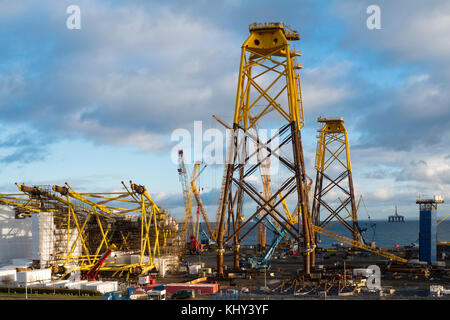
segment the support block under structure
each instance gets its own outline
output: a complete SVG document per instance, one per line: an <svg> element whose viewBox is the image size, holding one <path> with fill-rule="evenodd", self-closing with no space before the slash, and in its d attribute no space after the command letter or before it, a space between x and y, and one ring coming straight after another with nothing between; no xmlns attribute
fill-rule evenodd
<svg viewBox="0 0 450 320"><path fill-rule="evenodd" d="M430 264L437 261L437 234L436 230L437 214L437 203L443 203L442 198L436 197L434 198L436 199L418 200L415 202L419 205L420 211L419 224L420 228L419 233L419 260L428 262Z"/></svg>

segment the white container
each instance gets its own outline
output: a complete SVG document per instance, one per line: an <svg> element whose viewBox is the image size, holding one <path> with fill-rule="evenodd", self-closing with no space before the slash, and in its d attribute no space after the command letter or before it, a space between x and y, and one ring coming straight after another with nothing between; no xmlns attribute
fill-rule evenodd
<svg viewBox="0 0 450 320"><path fill-rule="evenodd" d="M131 260L131 258L129 254L118 254L115 258L115 263L118 264L130 264Z"/></svg>
<svg viewBox="0 0 450 320"><path fill-rule="evenodd" d="M166 290L160 290L162 291L156 290L151 290L147 291L148 300L165 300L166 298Z"/></svg>
<svg viewBox="0 0 450 320"><path fill-rule="evenodd" d="M39 281L50 281L51 279L51 269L38 269L36 270L32 270L20 272L17 272L17 282L20 283L33 283Z"/></svg>
<svg viewBox="0 0 450 320"><path fill-rule="evenodd" d="M17 281L17 273L15 269L12 269L8 270L0 270L0 282L3 283L11 283Z"/></svg>
<svg viewBox="0 0 450 320"><path fill-rule="evenodd" d="M66 283L64 286L64 288L71 289L81 289L81 286L89 281L85 280L80 280L82 281L77 281Z"/></svg>
<svg viewBox="0 0 450 320"><path fill-rule="evenodd" d="M60 281L55 281L47 283L46 286L48 288L60 289L65 288L65 285L71 281L68 280L58 280Z"/></svg>
<svg viewBox="0 0 450 320"><path fill-rule="evenodd" d="M135 264L140 262L140 255L130 255L130 262L128 263L132 264ZM146 261L145 258L146 257L143 257L143 261Z"/></svg>
<svg viewBox="0 0 450 320"><path fill-rule="evenodd" d="M82 285L81 284L81 289L99 291L97 292L104 293L113 292L118 290L118 285L117 281L109 281L105 282L97 281L92 281L94 282L89 282Z"/></svg>
<svg viewBox="0 0 450 320"><path fill-rule="evenodd" d="M31 283L30 286L32 288L46 288L49 286L47 285L51 283L51 281L50 280L39 282L37 282Z"/></svg>

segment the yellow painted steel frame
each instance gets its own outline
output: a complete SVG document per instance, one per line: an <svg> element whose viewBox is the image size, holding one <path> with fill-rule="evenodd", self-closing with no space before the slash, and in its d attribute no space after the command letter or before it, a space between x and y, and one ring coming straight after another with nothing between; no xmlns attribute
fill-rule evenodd
<svg viewBox="0 0 450 320"><path fill-rule="evenodd" d="M160 257L160 250L159 235L160 229L165 233L164 244L169 233L162 228L162 214L159 208L150 196L145 187L133 184L130 180L131 188L129 188L122 182L127 192L97 193L78 193L66 182L67 187L53 186L54 195L35 187L32 192L39 192L49 197L47 200L55 201L61 204L66 208L67 234L67 239L65 252L54 255L54 261L53 266L68 266L70 262L78 265L68 271L62 277L75 270L88 271L95 265L107 250L114 251L128 246L127 239L129 235L125 236L121 231L122 243L113 244L108 236L109 231L104 229L101 219L112 220L116 217L122 217L126 214L141 214L140 251L139 263L125 264L105 263L100 267L100 271L111 271L122 274L124 272L138 274L144 274L157 267L154 259ZM18 189L30 196L30 198L19 198L20 195L0 195L0 201L10 205L28 210L33 213L58 211L56 209L46 208L40 208L38 200L32 199L31 194L24 191L31 189L19 184ZM98 232L101 236L101 241L95 253L89 251L87 240L86 225L91 216L95 216L97 222ZM72 243L70 235L73 223L76 227L77 237ZM75 247L81 242L82 255L74 255ZM60 192L62 196L57 196L56 191ZM152 244L150 238L151 234L154 240ZM117 206L117 203L121 203L125 205ZM78 203L72 202L74 198Z"/></svg>
<svg viewBox="0 0 450 320"><path fill-rule="evenodd" d="M318 184L322 187L322 181L316 180L316 191L314 195L313 212L317 221L318 217L318 204L322 203L321 207L324 207L330 214L326 221L333 217L345 220L351 218L353 222L353 226L352 231L355 241L362 236L357 228L357 209L355 204L353 186L349 144L348 135L347 131L345 127L343 118L327 119L319 117L317 121L323 123L323 127L319 130L319 139L317 143L315 163L315 167L317 171L319 180L319 174L323 177L327 171L334 165L342 169L343 172L347 172L349 186L350 204L352 207L351 213L347 208L347 204L339 198L342 207L348 213L347 217L343 218L337 215L330 206L324 204L321 200L317 198L322 190L317 189Z"/></svg>
<svg viewBox="0 0 450 320"><path fill-rule="evenodd" d="M246 192L258 203L262 206L259 200L264 201L253 194L256 190L248 190L244 176L243 169L252 155L245 157L240 154L246 155L247 139L251 134L251 130L263 121L269 113L275 114L278 119L270 118L271 121L279 122L279 118L288 125L283 128L290 128L292 142L294 166L299 166L293 170L299 204L302 208L301 217L306 223L303 233L299 229L297 239L300 245L300 237L304 237L304 246L309 248L314 241L313 233L308 205L308 199L303 185L306 181L300 131L304 126L304 116L301 92L300 77L295 71L303 67L296 63L296 57L302 55L298 51L292 49L289 40L299 40L298 32L292 32L283 23L255 23L249 27L250 34L242 46L233 124L234 135L233 139L234 143L230 151L233 155L232 164L228 164L224 184L225 191L221 209L217 256L218 274L223 276L223 245L234 239L234 267L239 269L239 238L237 234L241 232L242 226L248 224L248 220L241 225L235 222L232 206L236 205L236 214L242 215L242 192ZM234 223L234 235L230 235L224 244L223 240L229 223ZM236 193L229 208L225 207L230 199L228 193L232 194L233 181L237 185ZM305 256L305 271L309 273L311 257L308 252ZM274 217L266 207L262 213L266 216L270 214L276 221L280 215L278 211ZM255 214L249 219L259 218L258 214L263 210L257 208ZM239 182L232 176L240 170ZM269 180L262 183L266 186L265 190L268 195ZM243 137L239 135L239 130L243 130ZM224 217L228 211L228 220ZM239 169L235 164L239 161ZM261 235L261 243L265 239Z"/></svg>
<svg viewBox="0 0 450 320"><path fill-rule="evenodd" d="M317 145L316 160L315 164L316 170L323 173L334 163L338 162L347 170L351 171L350 155L347 130L344 125L344 121L342 118L338 119L325 119L319 118L318 122L325 122L320 132L320 136ZM345 160L342 159L342 155L345 151Z"/></svg>
<svg viewBox="0 0 450 320"><path fill-rule="evenodd" d="M287 38L287 32L284 25L269 24L261 26L253 25L250 34L242 46L238 85L234 119L234 124L240 124L246 130L252 129L257 130L257 123L263 116L275 110L288 122L295 122L299 130L304 127L304 116L300 80L300 76L295 73L295 69L302 69L301 65L296 63L295 58L301 54L297 51L291 51L290 44ZM264 194L267 199L271 197L269 172L262 172ZM262 223L258 228L258 242L261 246L265 246L266 240L266 229ZM265 79L262 77L270 72L277 74L264 89L256 80ZM255 106L263 98L268 102L267 106L257 112ZM279 79L285 79L285 84L281 83L282 89L275 94L268 92L282 81ZM283 105L276 100L287 90L287 105ZM256 90L257 95L250 104L250 92L252 88ZM253 72L258 66L264 70L258 73ZM250 111L256 112L251 116Z"/></svg>
<svg viewBox="0 0 450 320"><path fill-rule="evenodd" d="M361 242L335 233L329 230L313 225L314 231L325 236L333 239L347 244L354 247L367 251L371 252L397 262L405 263L408 261L405 259L397 256L386 251L369 246ZM291 216L290 212L287 206L283 200L283 206L287 216L291 223L296 223L298 218L299 212L297 211ZM283 196L280 194L281 198Z"/></svg>
<svg viewBox="0 0 450 320"><path fill-rule="evenodd" d="M7 205L24 209L24 210L30 212L26 214L32 215L30 214L33 213L37 213L41 212L41 210L39 204L36 200L28 198L23 198L19 197L24 195L22 194L0 194L0 204L3 203Z"/></svg>
<svg viewBox="0 0 450 320"><path fill-rule="evenodd" d="M446 219L450 216L450 213L448 214L437 223L436 226L438 226Z"/></svg>
<svg viewBox="0 0 450 320"><path fill-rule="evenodd" d="M345 243L351 246L367 251L371 252L397 262L406 263L408 262L408 260L397 256L386 251L368 246L363 243L332 232L329 230L314 225L313 227L316 232L328 237Z"/></svg>
<svg viewBox="0 0 450 320"><path fill-rule="evenodd" d="M295 69L300 69L303 67L295 62L295 57L301 54L296 51L291 51L289 42L286 37L286 29L282 26L271 26L269 30L261 29L260 32L250 32L250 35L244 43L242 47L234 121L235 125L241 123L245 129L252 128L262 116L274 110L276 110L283 118L289 122L295 121L299 129L303 128L304 124L302 101L300 90L300 77L295 74ZM255 80L259 78L270 71L279 74L265 89ZM282 78L286 78L286 83L280 91L274 96L267 92ZM254 115L250 117L250 111L255 109L255 105L263 98L269 103L263 110L258 112ZM277 101L278 97L287 89L288 100L288 104L283 106ZM249 103L251 86L260 94L250 105ZM264 71L254 75L252 71L256 66L264 68Z"/></svg>

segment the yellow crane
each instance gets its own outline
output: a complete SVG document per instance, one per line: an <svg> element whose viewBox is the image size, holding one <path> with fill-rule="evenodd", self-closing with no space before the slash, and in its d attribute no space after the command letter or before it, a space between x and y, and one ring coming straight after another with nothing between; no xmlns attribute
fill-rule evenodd
<svg viewBox="0 0 450 320"><path fill-rule="evenodd" d="M193 224L192 221L192 196L191 189L188 183L188 175L184 159L184 154L183 150L178 150L178 170L180 182L181 182L184 201L184 212L185 210L184 218L181 229L181 238L180 249L178 253L180 257L184 254L188 241L188 237L189 231Z"/></svg>
<svg viewBox="0 0 450 320"><path fill-rule="evenodd" d="M313 226L315 232L319 233L335 240L340 241L349 245L363 250L368 251L392 260L403 263L407 263L408 260L397 256L383 250L379 249L373 248L363 243L332 232L326 229L322 228L318 226Z"/></svg>
<svg viewBox="0 0 450 320"><path fill-rule="evenodd" d="M186 245L188 242L188 233L195 238L191 239L196 242L199 237L200 223L200 215L201 215L207 227L210 239L216 242L217 234L212 227L198 189L196 185L198 179L200 175L206 167L201 168L202 162L198 161L195 162L190 179L189 179L184 158L183 150L179 150L179 163L178 170L182 186L185 205L185 214L182 233L182 239ZM197 205L197 209L195 223L192 218L193 200L192 198L195 198Z"/></svg>
<svg viewBox="0 0 450 320"><path fill-rule="evenodd" d="M403 263L407 263L407 259L402 258L380 249L374 248L363 243L347 237L337 234L319 226L313 225L312 227L316 233L320 234L333 239L347 244L354 247L377 254L377 255L382 256L391 260ZM285 211L287 216L292 223L296 223L298 218L299 213L298 210L295 210L295 215L291 216L290 212L285 202L283 200L283 207ZM312 180L309 186L311 186ZM359 201L363 198L361 197Z"/></svg>
<svg viewBox="0 0 450 320"><path fill-rule="evenodd" d="M201 163L202 162L198 161L194 164L194 170L191 181L191 186L192 192L196 200L199 210L202 215L204 221L208 230L210 239L214 241L216 241L217 237L217 235L215 231L212 227L209 220L208 216L199 192L196 186L196 182L202 171L206 166L201 170L200 169ZM197 225L196 235L197 233L197 237L198 239L198 234L199 228Z"/></svg>
<svg viewBox="0 0 450 320"><path fill-rule="evenodd" d="M450 213L448 214L438 222L436 226L439 226L446 218L450 216Z"/></svg>

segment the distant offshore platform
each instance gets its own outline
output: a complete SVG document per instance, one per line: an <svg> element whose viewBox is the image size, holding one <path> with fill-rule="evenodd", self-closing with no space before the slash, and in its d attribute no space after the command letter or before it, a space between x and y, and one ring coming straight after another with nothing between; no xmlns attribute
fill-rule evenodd
<svg viewBox="0 0 450 320"><path fill-rule="evenodd" d="M400 215L398 215L397 210L397 206L395 206L395 214L390 216L389 215L388 222L404 222L404 216Z"/></svg>

